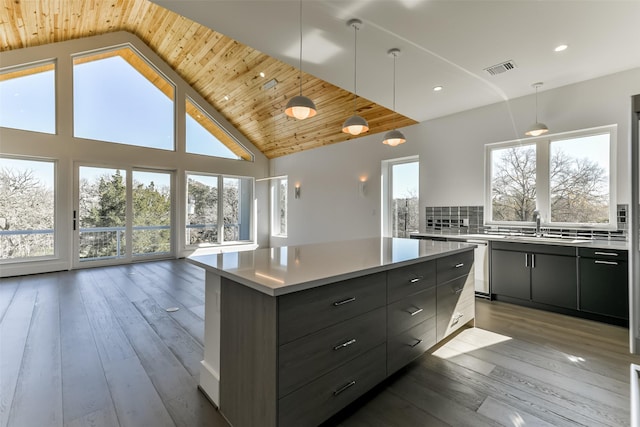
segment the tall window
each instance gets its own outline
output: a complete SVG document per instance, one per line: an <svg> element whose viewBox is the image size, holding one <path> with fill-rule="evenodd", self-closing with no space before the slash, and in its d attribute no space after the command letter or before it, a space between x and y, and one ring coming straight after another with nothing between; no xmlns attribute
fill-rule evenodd
<svg viewBox="0 0 640 427"><path fill-rule="evenodd" d="M54 255L55 193L55 164L50 161L42 161L6 158L0 157L0 260L11 260L25 258L45 257Z"/></svg>
<svg viewBox="0 0 640 427"><path fill-rule="evenodd" d="M488 223L504 224L515 223L532 223L534 210L538 210L545 225L567 225L611 228L615 226L615 177L610 173L615 160L615 126L600 128L538 138L524 144L515 143L491 144L486 147L488 196L486 214Z"/></svg>
<svg viewBox="0 0 640 427"><path fill-rule="evenodd" d="M33 66L13 68L8 70L0 70L0 126L10 128L46 133L55 134L56 130L55 97L55 63L48 62Z"/></svg>
<svg viewBox="0 0 640 427"><path fill-rule="evenodd" d="M174 86L131 47L123 47L85 56L74 57L73 74L74 136L82 138L167 150L174 150Z"/></svg>
<svg viewBox="0 0 640 427"><path fill-rule="evenodd" d="M287 177L273 179L272 186L272 235L276 236L287 237L287 207L288 209L287 201L288 181Z"/></svg>
<svg viewBox="0 0 640 427"><path fill-rule="evenodd" d="M417 155L407 158L383 161L383 176L386 184L383 188L384 211L383 218L384 234L393 237L409 237L411 232L417 232L419 228L419 163Z"/></svg>
<svg viewBox="0 0 640 427"><path fill-rule="evenodd" d="M251 235L253 178L187 174L187 242L191 245L249 241L253 239Z"/></svg>

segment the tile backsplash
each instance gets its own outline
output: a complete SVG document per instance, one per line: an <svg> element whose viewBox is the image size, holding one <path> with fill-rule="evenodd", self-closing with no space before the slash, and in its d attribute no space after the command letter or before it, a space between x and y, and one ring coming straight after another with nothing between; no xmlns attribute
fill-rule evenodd
<svg viewBox="0 0 640 427"><path fill-rule="evenodd" d="M536 230L531 227L510 227L502 226L484 227L484 206L450 206L438 207L426 207L426 232L438 234L474 234L515 232L525 234L533 234ZM596 230L554 227L542 227L543 233L573 237L582 237L587 238L626 241L628 226L627 218L628 204L617 205L617 230Z"/></svg>

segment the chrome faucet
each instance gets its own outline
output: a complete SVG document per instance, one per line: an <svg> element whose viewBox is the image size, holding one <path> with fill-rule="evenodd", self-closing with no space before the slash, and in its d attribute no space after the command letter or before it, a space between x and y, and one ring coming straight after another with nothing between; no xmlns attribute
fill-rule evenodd
<svg viewBox="0 0 640 427"><path fill-rule="evenodd" d="M536 229L535 234L536 237L542 237L541 228L541 217L540 213L536 208L533 213L533 218L535 222Z"/></svg>

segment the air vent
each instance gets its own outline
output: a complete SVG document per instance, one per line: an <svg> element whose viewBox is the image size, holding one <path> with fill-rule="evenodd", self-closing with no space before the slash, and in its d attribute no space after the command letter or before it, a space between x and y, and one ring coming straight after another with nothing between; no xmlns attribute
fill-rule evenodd
<svg viewBox="0 0 640 427"><path fill-rule="evenodd" d="M273 79L272 79L263 84L263 90L267 90L272 88L278 84L278 82L275 78Z"/></svg>
<svg viewBox="0 0 640 427"><path fill-rule="evenodd" d="M510 60L484 69L487 73L493 76L496 75L509 71L510 71L516 68L516 64L512 61L514 60Z"/></svg>

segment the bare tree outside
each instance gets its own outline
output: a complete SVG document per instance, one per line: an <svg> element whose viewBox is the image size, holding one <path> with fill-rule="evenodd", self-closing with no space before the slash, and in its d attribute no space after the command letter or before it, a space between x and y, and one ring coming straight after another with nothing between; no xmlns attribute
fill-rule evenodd
<svg viewBox="0 0 640 427"><path fill-rule="evenodd" d="M595 160L586 156L577 156L564 151L560 146L551 149L549 190L551 207L551 222L566 223L607 223L609 219L608 171ZM536 208L536 151L535 144L492 150L492 220L497 221L533 221L533 212Z"/></svg>
<svg viewBox="0 0 640 427"><path fill-rule="evenodd" d="M42 182L29 167L24 168L4 167L0 168L0 259L8 259L54 255L54 191L52 187L53 183L53 165L51 165L51 182Z"/></svg>
<svg viewBox="0 0 640 427"><path fill-rule="evenodd" d="M536 150L535 145L527 145L495 150L492 151L492 209L494 221L533 221L533 211L536 207Z"/></svg>
<svg viewBox="0 0 640 427"><path fill-rule="evenodd" d="M587 158L579 158L571 156L560 149L552 150L550 172L551 222L591 223L607 223L609 219L609 199L608 174L606 170L596 162Z"/></svg>

